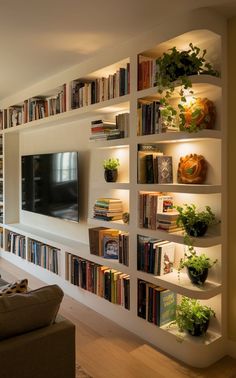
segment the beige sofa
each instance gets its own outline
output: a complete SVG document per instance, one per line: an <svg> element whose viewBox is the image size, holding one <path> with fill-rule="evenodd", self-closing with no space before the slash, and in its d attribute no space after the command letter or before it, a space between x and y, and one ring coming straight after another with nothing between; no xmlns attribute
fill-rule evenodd
<svg viewBox="0 0 236 378"><path fill-rule="evenodd" d="M0 378L75 378L75 326L69 321L57 315L56 320L47 320L48 312L50 317L57 313L63 294L56 284L51 286L42 288L27 294L15 294L0 298ZM51 299L53 290L56 298ZM57 307L54 305L59 301ZM48 323L48 325L42 325Z"/></svg>

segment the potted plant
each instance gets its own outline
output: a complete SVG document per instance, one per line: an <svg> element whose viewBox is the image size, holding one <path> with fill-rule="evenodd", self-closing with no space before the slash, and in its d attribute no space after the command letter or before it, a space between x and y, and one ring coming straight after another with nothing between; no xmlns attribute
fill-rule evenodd
<svg viewBox="0 0 236 378"><path fill-rule="evenodd" d="M108 182L116 182L118 177L118 166L120 165L119 160L118 158L114 158L112 157L108 159L104 159L103 166L105 170L104 173L105 180Z"/></svg>
<svg viewBox="0 0 236 378"><path fill-rule="evenodd" d="M197 255L197 254L195 250L192 246L189 246L188 251L189 249L189 254L185 253L183 258L181 258L179 266L179 271L185 267L187 268L187 273L191 281L194 285L203 285L207 278L209 269L218 261L216 260L212 260L204 254Z"/></svg>
<svg viewBox="0 0 236 378"><path fill-rule="evenodd" d="M156 80L158 91L162 96L160 100L161 106L160 112L164 119L168 109L169 116L168 117L171 122L175 117L177 113L176 109L171 105L169 101L173 94L176 84L179 88L178 92L181 102L178 103L179 115L179 124L180 130L191 132L201 130L202 128L209 127L208 115L203 112L203 108L202 101L197 103L194 108L194 111L191 111L191 122L189 122L189 110L188 113L185 106L186 100L186 91L193 96L192 83L189 76L193 75L206 74L214 76L219 76L219 72L212 67L211 63L207 62L205 56L207 52L205 48L203 51L198 47L190 43L188 50L181 51L174 47L170 49L157 59L157 80ZM211 101L208 100L209 108L211 111L215 108ZM214 121L213 114L210 118ZM203 115L204 114L204 121L202 121Z"/></svg>
<svg viewBox="0 0 236 378"><path fill-rule="evenodd" d="M198 300L185 297L183 297L180 304L176 306L176 323L179 328L180 332L186 331L193 336L200 336L205 335L209 325L210 319L215 316L215 311L208 306L203 305L202 306Z"/></svg>
<svg viewBox="0 0 236 378"><path fill-rule="evenodd" d="M183 227L185 231L186 235L190 236L195 237L203 236L206 232L209 226L216 222L216 218L210 207L211 206L206 206L204 211L198 211L194 204L189 205L184 203L183 207L179 206L176 206L176 210L179 212L178 217L176 221L178 227ZM190 244L186 239L184 244Z"/></svg>

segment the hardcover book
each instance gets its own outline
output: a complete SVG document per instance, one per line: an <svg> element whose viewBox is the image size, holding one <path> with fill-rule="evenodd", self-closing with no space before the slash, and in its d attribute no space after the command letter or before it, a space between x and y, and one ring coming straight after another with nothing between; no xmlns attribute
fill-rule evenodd
<svg viewBox="0 0 236 378"><path fill-rule="evenodd" d="M157 157L158 167L158 183L161 184L168 184L173 183L173 176L172 157L170 156L159 156Z"/></svg>
<svg viewBox="0 0 236 378"><path fill-rule="evenodd" d="M176 312L176 303L177 305L176 297L176 293L170 290L164 290L162 291L157 292L157 306L159 309L158 314L159 312L159 317L157 317L157 324L158 326L162 326L174 320L175 320Z"/></svg>
<svg viewBox="0 0 236 378"><path fill-rule="evenodd" d="M103 242L103 254L104 258L114 259L118 259L119 255L119 234L115 235L104 235Z"/></svg>

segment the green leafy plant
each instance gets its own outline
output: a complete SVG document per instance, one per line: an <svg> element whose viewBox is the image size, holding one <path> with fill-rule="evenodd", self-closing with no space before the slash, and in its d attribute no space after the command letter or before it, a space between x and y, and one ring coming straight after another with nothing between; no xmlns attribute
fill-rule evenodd
<svg viewBox="0 0 236 378"><path fill-rule="evenodd" d="M119 159L117 158L108 158L110 159L105 159L103 163L103 165L104 169L109 170L115 170L120 166Z"/></svg>
<svg viewBox="0 0 236 378"><path fill-rule="evenodd" d="M199 336L205 334L207 330L209 323L211 317L215 316L215 311L208 306L203 305L202 306L198 300L185 297L183 297L180 304L176 306L176 323L178 327L180 332L186 331L190 333L191 335L195 336Z"/></svg>
<svg viewBox="0 0 236 378"><path fill-rule="evenodd" d="M179 214L177 220L176 219L177 226L184 228L186 234L185 240L185 244L191 245L190 239L187 236L187 235L196 237L201 235L205 233L209 225L216 223L216 218L210 207L211 206L205 206L205 210L201 211L197 211L196 205L192 204L188 205L187 203L182 206L177 206L175 207Z"/></svg>
<svg viewBox="0 0 236 378"><path fill-rule="evenodd" d="M202 52L199 47L189 44L189 49L181 51L175 47L171 48L168 52L164 52L162 56L157 59L157 79L156 81L158 89L158 93L162 95L160 102L162 106L160 110L161 116L165 117L166 110L169 114L169 119L171 122L178 112L169 102L177 85L179 88L178 93L180 97L180 101L178 105L180 124L180 129L190 132L197 131L199 130L194 120L198 118L201 112L201 109L196 107L195 112L192 119L191 126L186 129L184 127L185 118L184 115L185 108L183 104L186 103L186 91L193 96L192 83L189 76L193 75L206 74L219 77L219 72L213 68L213 66L206 60L205 56L207 52L205 48Z"/></svg>
<svg viewBox="0 0 236 378"><path fill-rule="evenodd" d="M194 250L192 246L190 253L189 254L185 253L183 258L180 260L179 269L183 269L185 267L189 268L193 268L196 272L198 274L199 274L203 273L204 269L208 269L212 267L217 261L217 259L213 261L208 257L204 254L197 255L195 250Z"/></svg>

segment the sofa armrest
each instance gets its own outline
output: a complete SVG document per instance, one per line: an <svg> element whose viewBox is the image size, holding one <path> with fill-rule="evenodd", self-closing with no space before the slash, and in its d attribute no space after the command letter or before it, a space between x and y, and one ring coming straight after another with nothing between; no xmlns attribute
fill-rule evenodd
<svg viewBox="0 0 236 378"><path fill-rule="evenodd" d="M58 316L55 323L49 326L4 340L0 341L0 378L17 378L21 377L28 378L75 378L75 328L74 324L60 316Z"/></svg>

